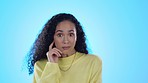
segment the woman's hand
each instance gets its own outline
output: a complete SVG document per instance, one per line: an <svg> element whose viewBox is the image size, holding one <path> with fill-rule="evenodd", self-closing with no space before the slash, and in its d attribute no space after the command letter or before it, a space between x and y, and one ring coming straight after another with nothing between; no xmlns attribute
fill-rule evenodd
<svg viewBox="0 0 148 83"><path fill-rule="evenodd" d="M52 42L49 47L49 50L46 55L47 55L48 61L55 63L58 63L58 58L62 56L61 54L63 53L58 49L54 47L55 48L52 48L54 43L55 42Z"/></svg>

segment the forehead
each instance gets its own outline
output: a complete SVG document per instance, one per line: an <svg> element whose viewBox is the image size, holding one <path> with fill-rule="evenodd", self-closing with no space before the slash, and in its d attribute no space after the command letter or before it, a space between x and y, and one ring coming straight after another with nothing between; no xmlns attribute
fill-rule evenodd
<svg viewBox="0 0 148 83"><path fill-rule="evenodd" d="M61 22L56 26L56 30L60 30L65 31L74 30L75 32L75 29L76 31L75 24L70 21L66 20Z"/></svg>

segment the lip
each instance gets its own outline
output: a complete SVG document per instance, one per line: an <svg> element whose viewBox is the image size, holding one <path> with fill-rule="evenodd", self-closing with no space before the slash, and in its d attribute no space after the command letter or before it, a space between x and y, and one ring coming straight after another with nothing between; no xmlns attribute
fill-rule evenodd
<svg viewBox="0 0 148 83"><path fill-rule="evenodd" d="M69 46L68 46L61 47L65 50L67 50L71 47Z"/></svg>

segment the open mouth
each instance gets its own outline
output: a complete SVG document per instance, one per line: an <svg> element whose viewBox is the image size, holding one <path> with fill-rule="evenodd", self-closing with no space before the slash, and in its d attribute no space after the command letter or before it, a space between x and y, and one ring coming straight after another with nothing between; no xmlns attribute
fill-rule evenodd
<svg viewBox="0 0 148 83"><path fill-rule="evenodd" d="M61 47L65 50L68 50L70 47L71 46L69 46Z"/></svg>

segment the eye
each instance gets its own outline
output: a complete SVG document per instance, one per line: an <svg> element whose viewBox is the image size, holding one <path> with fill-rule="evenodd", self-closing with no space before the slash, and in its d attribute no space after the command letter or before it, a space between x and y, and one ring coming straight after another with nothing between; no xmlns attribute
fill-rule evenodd
<svg viewBox="0 0 148 83"><path fill-rule="evenodd" d="M74 33L70 33L69 35L70 37L74 36Z"/></svg>
<svg viewBox="0 0 148 83"><path fill-rule="evenodd" d="M58 37L62 37L63 36L62 33L58 33L57 35Z"/></svg>

